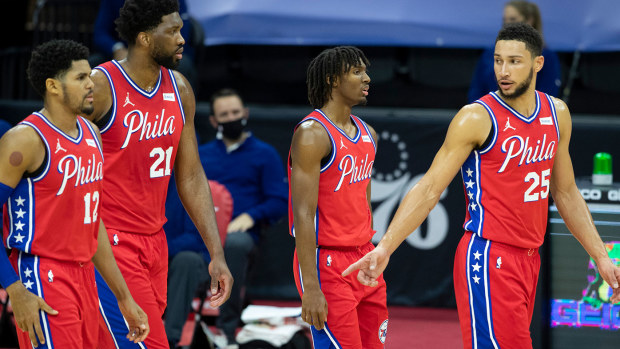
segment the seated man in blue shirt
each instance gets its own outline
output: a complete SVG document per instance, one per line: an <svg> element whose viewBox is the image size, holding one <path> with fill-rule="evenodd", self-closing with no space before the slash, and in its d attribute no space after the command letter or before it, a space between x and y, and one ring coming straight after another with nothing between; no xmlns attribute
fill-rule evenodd
<svg viewBox="0 0 620 349"><path fill-rule="evenodd" d="M232 220L228 226L224 249L226 260L235 281L228 301L220 307L220 313L216 325L226 336L231 347L235 345L235 331L239 325L243 302L242 291L245 285L250 257L257 247L260 236L260 226L274 222L283 217L287 211L288 189L282 160L275 148L253 136L246 128L249 112L238 93L231 89L224 89L215 93L211 99L211 111L210 120L213 127L217 129L217 136L215 140L199 146L199 155L208 179L218 182L226 187L232 196L233 204ZM194 270L198 269L187 261L187 253L182 253L184 262L176 262L176 258L172 260L169 273L172 281L172 274L179 268ZM173 325L166 319L166 331L169 339L179 338L183 323ZM174 289L179 283L175 280L175 287L169 287L169 300L174 296ZM168 232L169 245L174 245L170 232ZM168 314L175 312L169 301Z"/></svg>

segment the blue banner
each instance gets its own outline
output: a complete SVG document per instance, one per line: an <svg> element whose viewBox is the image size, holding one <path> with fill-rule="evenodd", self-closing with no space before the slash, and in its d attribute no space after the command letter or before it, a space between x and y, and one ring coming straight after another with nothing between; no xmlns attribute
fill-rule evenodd
<svg viewBox="0 0 620 349"><path fill-rule="evenodd" d="M349 44L363 46L403 46L469 48L484 48L491 45L501 25L504 1L476 0L467 1L449 0L438 1L416 0L385 0L381 1L359 0L269 0L253 1L231 0L187 0L189 11L202 25L206 33L205 45L240 44L296 45L332 45ZM562 51L620 51L620 21L616 20L620 12L620 1L610 0L548 0L537 1L542 15L544 36L547 44L551 49Z"/></svg>

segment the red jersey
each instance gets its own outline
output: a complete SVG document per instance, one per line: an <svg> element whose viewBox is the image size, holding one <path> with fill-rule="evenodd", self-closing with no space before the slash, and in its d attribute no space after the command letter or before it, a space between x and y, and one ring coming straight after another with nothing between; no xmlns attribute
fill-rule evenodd
<svg viewBox="0 0 620 349"><path fill-rule="evenodd" d="M370 182L376 151L375 142L366 124L360 119L355 116L351 115L351 120L357 128L357 134L352 138L339 128L320 110L317 109L302 120L297 126L308 120L314 120L323 126L329 136L332 146L328 161L322 166L320 172L317 208L315 218L315 228L317 245L328 246L360 246L365 244L372 238L373 232L371 226L372 218L367 196L367 188ZM288 168L289 188L289 219L290 233L295 236L292 206L291 189L291 163L289 154Z"/></svg>
<svg viewBox="0 0 620 349"><path fill-rule="evenodd" d="M185 118L173 71L162 67L155 88L150 92L143 90L131 79L118 62L110 61L95 68L104 73L108 79L113 99L110 118L101 130L105 164L106 179L104 183L105 200L102 205L102 216L106 227L126 232L148 234L159 232L165 222L165 202L170 175L172 171Z"/></svg>
<svg viewBox="0 0 620 349"><path fill-rule="evenodd" d="M40 171L20 181L4 206L4 235L6 248L14 248L38 256L59 260L85 263L90 261L96 251L99 226L98 211L102 194L103 164L103 155L97 135L88 121L78 116L77 122L78 136L74 138L66 134L55 126L40 113L34 113L19 123L33 128L39 135L45 147L46 155Z"/></svg>
<svg viewBox="0 0 620 349"><path fill-rule="evenodd" d="M559 128L554 105L551 97L536 90L536 108L531 116L523 116L508 105L493 91L476 102L485 107L493 123L492 138L486 148L473 151L463 165L461 169L465 192L467 208L464 228L486 239L525 248L537 248L542 244L547 224L549 185L559 138Z"/></svg>

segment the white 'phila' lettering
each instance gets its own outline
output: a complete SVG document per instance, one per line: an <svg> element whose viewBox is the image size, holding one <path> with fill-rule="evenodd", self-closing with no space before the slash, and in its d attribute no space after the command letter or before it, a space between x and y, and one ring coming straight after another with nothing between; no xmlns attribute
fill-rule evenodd
<svg viewBox="0 0 620 349"><path fill-rule="evenodd" d="M547 144L546 135L545 133L542 140L536 140L536 145L534 146L530 145L530 139L528 136L525 140L520 136L516 135L506 138L503 143L501 149L506 155L505 159L498 173L502 173L506 168L511 159L520 157L519 161L519 165L545 161L553 158L555 154L555 149L556 141L552 141Z"/></svg>
<svg viewBox="0 0 620 349"><path fill-rule="evenodd" d="M338 168L341 172L341 177L339 181L337 186L334 191L338 191L340 189L345 177L350 176L349 180L349 184L359 182L371 177L372 169L374 161L368 162L368 155L367 153L365 159L362 159L359 165L357 163L357 158L347 153L341 160L339 164Z"/></svg>
<svg viewBox="0 0 620 349"><path fill-rule="evenodd" d="M79 158L72 154L68 154L61 159L58 164L58 172L63 174L63 180L61 186L56 195L61 195L70 179L75 178L75 186L86 184L98 181L103 179L103 162L100 161L96 163L95 155L93 154L91 159L88 159L86 167L82 165L82 157Z"/></svg>
<svg viewBox="0 0 620 349"><path fill-rule="evenodd" d="M133 134L139 132L139 141L146 139L150 139L173 134L175 130L174 125L175 116L164 117L165 109L162 109L161 116L159 114L155 115L155 120L149 120L149 113L144 114L139 110L135 110L128 112L124 118L123 125L129 129L121 149L125 148L128 144Z"/></svg>

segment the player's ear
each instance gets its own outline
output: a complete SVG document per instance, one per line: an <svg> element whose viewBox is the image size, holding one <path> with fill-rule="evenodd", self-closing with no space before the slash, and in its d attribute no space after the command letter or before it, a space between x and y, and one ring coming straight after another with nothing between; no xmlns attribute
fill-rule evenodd
<svg viewBox="0 0 620 349"><path fill-rule="evenodd" d="M534 68L536 73L540 72L544 64L544 56L541 55L534 58Z"/></svg>
<svg viewBox="0 0 620 349"><path fill-rule="evenodd" d="M150 35L146 32L139 32L138 35L136 39L136 43L145 47L148 47L151 43L151 39Z"/></svg>
<svg viewBox="0 0 620 349"><path fill-rule="evenodd" d="M62 89L60 80L53 78L49 78L45 80L46 86L46 88L47 92L53 95L58 95Z"/></svg>
<svg viewBox="0 0 620 349"><path fill-rule="evenodd" d="M337 87L338 85L338 77L327 76L326 79L327 85L331 85L333 87Z"/></svg>

